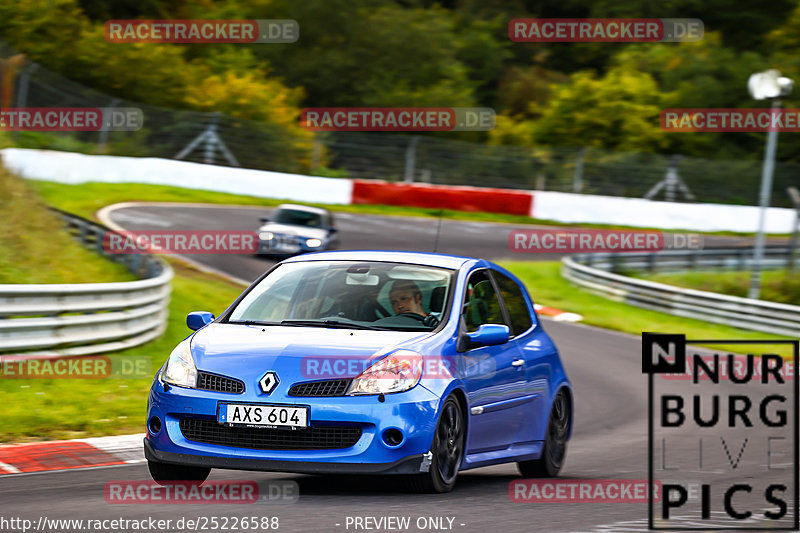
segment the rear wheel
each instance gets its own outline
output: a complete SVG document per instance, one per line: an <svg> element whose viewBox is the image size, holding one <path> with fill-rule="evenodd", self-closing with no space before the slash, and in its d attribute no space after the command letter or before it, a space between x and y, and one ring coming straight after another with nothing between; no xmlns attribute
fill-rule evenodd
<svg viewBox="0 0 800 533"><path fill-rule="evenodd" d="M148 467L152 478L157 484L164 485L171 484L180 481L195 483L199 485L208 478L211 468L185 466L152 461L148 461Z"/></svg>
<svg viewBox="0 0 800 533"><path fill-rule="evenodd" d="M518 466L522 475L526 477L553 477L557 476L563 464L566 455L567 441L570 424L570 416L571 410L567 394L562 390L556 394L550 415L541 458L529 461L518 462Z"/></svg>
<svg viewBox="0 0 800 533"><path fill-rule="evenodd" d="M450 396L444 403L435 433L431 451L432 457L430 469L427 473L414 476L408 479L409 488L415 492L438 493L443 493L451 491L455 485L464 452L465 428L463 413L459 402L454 396Z"/></svg>

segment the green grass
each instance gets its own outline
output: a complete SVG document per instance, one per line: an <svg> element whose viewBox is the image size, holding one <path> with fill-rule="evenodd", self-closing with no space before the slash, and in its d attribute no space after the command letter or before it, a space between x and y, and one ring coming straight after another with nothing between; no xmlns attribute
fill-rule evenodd
<svg viewBox="0 0 800 533"><path fill-rule="evenodd" d="M82 246L68 234L61 219L47 209L31 188L29 183L10 174L0 166L0 234L0 283L71 283L125 281L136 279L124 266L109 261Z"/></svg>
<svg viewBox="0 0 800 533"><path fill-rule="evenodd" d="M742 297L747 297L751 274L749 271L731 272L720 271L710 272L693 272L667 273L649 275L637 274L636 277L662 283L700 290L714 292ZM785 270L762 271L762 279L760 299L787 304L800 305L800 273L791 273Z"/></svg>
<svg viewBox="0 0 800 533"><path fill-rule="evenodd" d="M79 185L70 185L41 181L31 181L32 185L47 203L67 211L86 217L93 216L96 211L108 205L121 202L171 202L220 204L273 207L288 200L263 198L150 184L110 184L93 182ZM320 207L339 212L383 215L416 216L435 218L439 216L441 210L421 208L380 205L340 205L299 202L291 202ZM443 210L441 217L448 219L509 223L563 225L557 223L533 219L529 217L503 214L466 212L453 210Z"/></svg>
<svg viewBox="0 0 800 533"><path fill-rule="evenodd" d="M734 328L634 307L620 302L615 302L576 287L560 276L560 262L504 262L501 264L517 275L527 286L535 302L582 315L584 324L639 335L644 331L685 334L688 339L716 338L733 340L796 339ZM709 345L711 348L739 353L742 347L733 345ZM787 349L777 351L786 357L792 354Z"/></svg>
<svg viewBox="0 0 800 533"><path fill-rule="evenodd" d="M167 330L162 337L143 346L114 353L113 355L145 356L151 360L152 374L148 378L126 379L4 379L0 375L0 402L3 406L3 423L0 427L0 443L73 438L144 432L147 396L152 377L178 342L191 333L185 325L185 317L189 311L206 310L218 315L238 296L242 288L214 276L201 273L171 261L176 273L173 283Z"/></svg>
<svg viewBox="0 0 800 533"><path fill-rule="evenodd" d="M286 202L286 200L262 198L209 191L195 190L163 185L98 183L94 182L78 185L71 185L42 181L31 181L31 185L42 197L46 203L85 217L93 217L95 212L105 206L121 202L171 202L223 204L272 207ZM526 216L492 213L471 212L385 205L348 205L293 202L325 208L332 211L349 213L437 218L441 215L445 219L516 224L534 224L565 227L578 225L531 218ZM579 227L605 229L622 229L626 226L592 224L580 224ZM722 235L743 236L748 235L732 232L715 232L711 235ZM694 233L687 230L669 230L679 233ZM636 228L640 229L657 229L655 228Z"/></svg>
<svg viewBox="0 0 800 533"><path fill-rule="evenodd" d="M0 429L0 442L13 442L69 438L137 432L143 432L147 393L153 375L177 343L190 333L185 324L186 313L196 310L208 310L218 314L238 296L242 288L219 277L201 273L174 260L169 260L176 272L173 284L167 330L162 337L144 346L114 353L121 356L132 355L148 357L151 361L152 373L147 377L135 379L12 379L0 374L0 402L3 406L3 423ZM126 281L136 279L121 265L112 262L81 245L63 229L63 222L50 211L28 182L12 176L0 167L0 185L4 193L0 197L0 218L3 230L0 234L0 283L73 283L111 281ZM106 199L95 202L83 195L79 195L82 201L98 206L105 205ZM85 216L87 211L74 209Z"/></svg>

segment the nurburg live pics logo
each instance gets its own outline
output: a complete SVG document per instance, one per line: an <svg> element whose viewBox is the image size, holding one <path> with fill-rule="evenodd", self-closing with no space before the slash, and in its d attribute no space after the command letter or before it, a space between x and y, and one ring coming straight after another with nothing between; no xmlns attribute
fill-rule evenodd
<svg viewBox="0 0 800 533"><path fill-rule="evenodd" d="M755 530L796 530L800 527L798 497L798 379L787 379L784 367L791 361L782 357L791 350L795 370L798 363L798 340L687 340L684 335L643 332L642 337L642 370L648 377L648 529L678 531ZM655 374L688 375L687 379L655 379ZM660 498L653 498L655 478L661 483ZM711 349L696 349L689 344L715 346Z"/></svg>

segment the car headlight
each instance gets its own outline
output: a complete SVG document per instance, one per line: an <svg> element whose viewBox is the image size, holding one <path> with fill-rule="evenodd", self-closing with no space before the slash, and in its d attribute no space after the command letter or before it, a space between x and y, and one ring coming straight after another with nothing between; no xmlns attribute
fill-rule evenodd
<svg viewBox="0 0 800 533"><path fill-rule="evenodd" d="M267 231L263 231L258 234L260 240L267 241L271 240L274 238L274 234L271 232Z"/></svg>
<svg viewBox="0 0 800 533"><path fill-rule="evenodd" d="M318 247L322 245L322 241L316 238L306 239L305 244L310 248L314 248Z"/></svg>
<svg viewBox="0 0 800 533"><path fill-rule="evenodd" d="M421 376L423 364L422 356L416 352L408 350L399 350L372 365L358 376L351 385L348 394L352 395L371 394L385 394L406 391L416 386Z"/></svg>
<svg viewBox="0 0 800 533"><path fill-rule="evenodd" d="M170 355L165 369L162 376L162 381L178 386L190 388L195 388L197 383L197 370L191 354L189 338L177 345Z"/></svg>

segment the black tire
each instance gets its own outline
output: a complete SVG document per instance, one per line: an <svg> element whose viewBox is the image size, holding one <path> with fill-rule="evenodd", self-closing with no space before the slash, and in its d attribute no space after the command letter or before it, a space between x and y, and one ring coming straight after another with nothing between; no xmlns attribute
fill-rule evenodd
<svg viewBox="0 0 800 533"><path fill-rule="evenodd" d="M550 414L541 458L517 463L521 474L525 477L536 478L556 477L562 468L565 459L567 448L567 440L569 432L571 411L568 395L562 390L557 393Z"/></svg>
<svg viewBox="0 0 800 533"><path fill-rule="evenodd" d="M412 492L429 493L443 493L450 492L454 487L464 454L465 436L465 422L463 412L458 399L454 396L450 396L446 400L442 408L435 432L431 449L432 459L429 472L407 477L407 486Z"/></svg>
<svg viewBox="0 0 800 533"><path fill-rule="evenodd" d="M210 468L187 466L164 463L152 461L148 461L148 466L152 479L160 485L168 485L180 481L202 484L206 479L210 472Z"/></svg>

